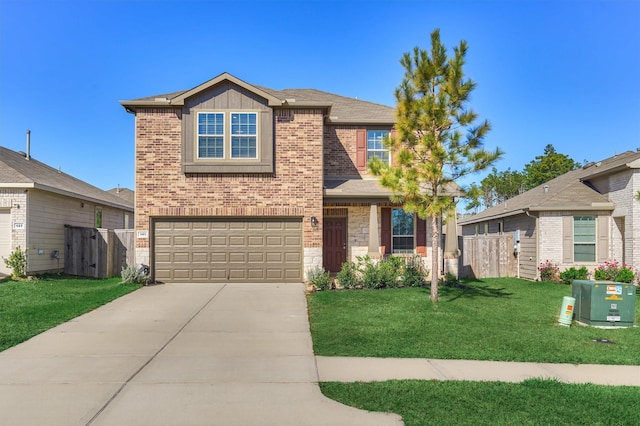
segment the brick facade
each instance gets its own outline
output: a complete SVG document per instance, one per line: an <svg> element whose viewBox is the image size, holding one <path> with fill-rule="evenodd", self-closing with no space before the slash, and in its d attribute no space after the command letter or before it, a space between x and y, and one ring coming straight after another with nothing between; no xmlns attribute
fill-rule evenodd
<svg viewBox="0 0 640 426"><path fill-rule="evenodd" d="M185 217L235 217L239 216L288 217L303 217L303 244L305 252L309 251L308 262L316 262L313 255L317 250L307 250L322 247L322 226L312 227L309 219L311 216L322 217L322 172L323 110L305 109L275 111L275 174L186 174L182 172L182 153L181 114L179 109L163 108L142 108L136 111L136 230L150 230L150 218L158 216ZM137 238L136 243L138 261L148 261L150 238ZM283 114L287 119L278 120L279 114Z"/></svg>

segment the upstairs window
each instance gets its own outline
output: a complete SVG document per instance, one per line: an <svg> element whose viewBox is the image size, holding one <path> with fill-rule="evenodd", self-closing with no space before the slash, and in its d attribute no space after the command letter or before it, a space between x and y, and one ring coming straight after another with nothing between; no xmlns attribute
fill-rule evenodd
<svg viewBox="0 0 640 426"><path fill-rule="evenodd" d="M231 113L231 158L246 158L253 159L257 158L257 113Z"/></svg>
<svg viewBox="0 0 640 426"><path fill-rule="evenodd" d="M414 214L406 213L403 208L392 209L392 253L413 253L414 245Z"/></svg>
<svg viewBox="0 0 640 426"><path fill-rule="evenodd" d="M384 162L389 163L389 150L384 144L384 139L389 135L389 131L383 130L367 130L367 164L373 157L377 157Z"/></svg>
<svg viewBox="0 0 640 426"><path fill-rule="evenodd" d="M596 218L593 216L574 216L574 262L596 262Z"/></svg>
<svg viewBox="0 0 640 426"><path fill-rule="evenodd" d="M198 158L224 158L224 113L198 113Z"/></svg>
<svg viewBox="0 0 640 426"><path fill-rule="evenodd" d="M199 159L258 159L258 118L255 112L240 113L208 112L198 112L197 117L197 150Z"/></svg>

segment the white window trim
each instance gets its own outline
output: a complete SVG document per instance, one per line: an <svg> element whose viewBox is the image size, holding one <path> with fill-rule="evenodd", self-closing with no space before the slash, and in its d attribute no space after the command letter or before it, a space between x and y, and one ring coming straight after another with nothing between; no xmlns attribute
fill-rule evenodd
<svg viewBox="0 0 640 426"><path fill-rule="evenodd" d="M246 161L259 160L261 155L260 150L260 142L259 138L260 132L260 113L257 111L233 111L229 113L229 126L228 130L229 136L228 142L229 152L229 160L234 161L240 160L241 161ZM254 136L256 145L256 157L240 157L232 158L232 136L243 136L241 135L235 135L231 134L232 129L231 118L233 114L254 114L256 123L256 133L253 135L246 135L249 136ZM227 141L225 137L225 147L227 147Z"/></svg>
<svg viewBox="0 0 640 426"><path fill-rule="evenodd" d="M194 121L195 127L194 133L195 137L194 144L194 158L200 162L260 162L262 153L261 151L260 128L260 111L256 110L236 110L205 109L196 111L196 117ZM243 136L230 134L232 130L231 118L233 114L254 114L256 119L256 131L255 135L246 135L255 137L256 145L256 157L232 157L232 147L231 145L233 136ZM200 114L223 114L223 157L201 157L199 149L199 140L200 136L212 136L207 134L201 135L199 132L199 118Z"/></svg>
<svg viewBox="0 0 640 426"><path fill-rule="evenodd" d="M371 149L369 147L369 132L382 132L386 133L385 138L389 136L390 132L389 130L375 129L366 129L366 150L367 162L370 160L369 153L387 153L387 159L389 164L391 164L391 155L390 148L384 146L384 143L382 148L378 149L377 148Z"/></svg>
<svg viewBox="0 0 640 426"><path fill-rule="evenodd" d="M598 256L598 249L597 245L598 241L598 221L597 216L587 215L577 215L573 217L573 224L572 222L573 230L573 254L574 262L576 261L575 258L576 246L594 246L594 260L580 260L576 262L593 263L597 262ZM594 238L593 242L577 242L575 229L576 217L588 217L593 219L594 229Z"/></svg>

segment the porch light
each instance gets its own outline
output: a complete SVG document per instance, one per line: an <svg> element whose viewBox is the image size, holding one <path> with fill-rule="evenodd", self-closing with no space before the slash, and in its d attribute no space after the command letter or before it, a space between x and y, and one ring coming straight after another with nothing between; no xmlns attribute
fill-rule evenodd
<svg viewBox="0 0 640 426"><path fill-rule="evenodd" d="M318 226L319 222L317 218L318 217L312 216L311 216L310 220L313 227Z"/></svg>

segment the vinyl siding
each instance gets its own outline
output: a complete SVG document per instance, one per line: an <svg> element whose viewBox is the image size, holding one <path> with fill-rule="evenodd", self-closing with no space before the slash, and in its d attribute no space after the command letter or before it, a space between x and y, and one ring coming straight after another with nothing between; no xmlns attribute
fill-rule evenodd
<svg viewBox="0 0 640 426"><path fill-rule="evenodd" d="M60 269L64 268L64 252L65 248L64 233L64 225L68 224L76 226L95 227L95 204L64 196L38 190L30 190L28 194L27 233L28 231L27 244L29 249L28 256L29 272L33 273ZM103 212L103 228L119 229L124 227L124 215L123 211L101 205ZM58 263L58 259L52 258L51 253L58 249L60 258Z"/></svg>

